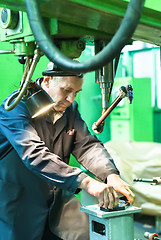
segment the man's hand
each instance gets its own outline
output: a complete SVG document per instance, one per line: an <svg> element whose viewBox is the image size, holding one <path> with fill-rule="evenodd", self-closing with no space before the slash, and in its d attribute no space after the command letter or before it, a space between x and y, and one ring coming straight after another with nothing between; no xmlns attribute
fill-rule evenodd
<svg viewBox="0 0 161 240"><path fill-rule="evenodd" d="M115 191L119 192L120 193L126 197L129 204L131 205L133 202L135 197L134 193L130 190L129 185L121 179L119 175L115 174L110 174L107 178L107 184L115 189Z"/></svg>
<svg viewBox="0 0 161 240"><path fill-rule="evenodd" d="M90 177L86 177L81 183L79 186L79 188L86 190L87 192L98 199L99 205L100 207L112 209L114 207L118 205L119 200L117 192L115 191L113 187L98 181Z"/></svg>

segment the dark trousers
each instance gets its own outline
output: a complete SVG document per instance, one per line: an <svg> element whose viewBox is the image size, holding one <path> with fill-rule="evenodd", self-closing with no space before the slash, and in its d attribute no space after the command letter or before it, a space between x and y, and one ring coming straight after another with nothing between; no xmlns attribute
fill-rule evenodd
<svg viewBox="0 0 161 240"><path fill-rule="evenodd" d="M44 234L42 240L62 240L62 239L53 234L50 230L48 225L47 223L45 229Z"/></svg>

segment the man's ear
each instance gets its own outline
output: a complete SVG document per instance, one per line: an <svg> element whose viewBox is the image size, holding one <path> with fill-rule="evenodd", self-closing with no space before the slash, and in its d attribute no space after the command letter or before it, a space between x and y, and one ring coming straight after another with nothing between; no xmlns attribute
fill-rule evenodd
<svg viewBox="0 0 161 240"><path fill-rule="evenodd" d="M49 83L50 77L48 76L44 76L43 82L44 82L45 87L49 88L47 87L49 87Z"/></svg>

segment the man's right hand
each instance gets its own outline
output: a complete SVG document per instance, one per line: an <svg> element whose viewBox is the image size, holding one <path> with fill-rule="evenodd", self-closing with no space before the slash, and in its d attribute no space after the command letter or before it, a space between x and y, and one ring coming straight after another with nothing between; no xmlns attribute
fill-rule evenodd
<svg viewBox="0 0 161 240"><path fill-rule="evenodd" d="M83 189L89 193L91 195L97 198L99 203L99 205L100 207L112 209L113 207L117 206L119 202L119 198L117 193L114 189L114 188L108 185L98 181L90 177L85 177L79 186L79 188Z"/></svg>

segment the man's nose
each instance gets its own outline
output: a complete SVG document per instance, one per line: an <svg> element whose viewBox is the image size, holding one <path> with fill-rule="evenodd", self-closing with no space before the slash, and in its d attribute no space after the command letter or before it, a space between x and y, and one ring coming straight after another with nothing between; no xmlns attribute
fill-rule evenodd
<svg viewBox="0 0 161 240"><path fill-rule="evenodd" d="M66 100L70 102L71 103L73 103L75 99L75 97L76 97L74 93L73 92L69 94L68 94L66 98Z"/></svg>

